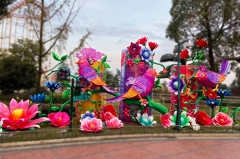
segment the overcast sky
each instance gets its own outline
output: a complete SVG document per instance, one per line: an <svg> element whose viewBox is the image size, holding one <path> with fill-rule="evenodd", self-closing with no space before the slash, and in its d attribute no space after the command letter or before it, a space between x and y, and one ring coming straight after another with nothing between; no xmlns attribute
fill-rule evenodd
<svg viewBox="0 0 240 159"><path fill-rule="evenodd" d="M136 42L136 40L146 35L150 41L158 42L159 46L156 50L155 60L158 61L163 54L172 52L176 43L165 38L165 32L171 18L169 13L171 6L171 0L121 0L117 1L109 0L86 0L83 7L80 12L79 16L75 20L73 26L73 33L69 38L67 48L68 52L78 45L79 40L86 32L87 28L94 31L90 38L93 40L87 40L88 47L92 47L106 54L111 62L111 71L115 73L115 70L120 67L121 50L125 48L130 45L130 42ZM234 77L233 73L226 80L227 85L231 82ZM166 63L167 66L170 63Z"/></svg>

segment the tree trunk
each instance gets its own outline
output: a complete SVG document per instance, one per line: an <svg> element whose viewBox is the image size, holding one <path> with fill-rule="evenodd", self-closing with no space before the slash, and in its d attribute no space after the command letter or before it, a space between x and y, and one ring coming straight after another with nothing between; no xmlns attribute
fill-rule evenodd
<svg viewBox="0 0 240 159"><path fill-rule="evenodd" d="M37 80L36 93L40 93L41 80L42 70L42 60L43 44L43 35L44 19L45 15L44 6L44 0L41 0L42 4L41 9L41 15L40 26L39 41L39 47L38 62L38 69Z"/></svg>

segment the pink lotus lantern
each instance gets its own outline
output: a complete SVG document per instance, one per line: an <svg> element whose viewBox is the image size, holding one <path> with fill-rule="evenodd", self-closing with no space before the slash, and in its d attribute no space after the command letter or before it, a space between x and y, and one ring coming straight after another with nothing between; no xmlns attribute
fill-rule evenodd
<svg viewBox="0 0 240 159"><path fill-rule="evenodd" d="M120 120L116 117L113 118L109 120L106 120L105 122L107 127L111 128L116 129L123 127L123 124L121 120Z"/></svg>
<svg viewBox="0 0 240 159"><path fill-rule="evenodd" d="M38 113L38 105L36 104L32 105L29 109L29 100L25 101L21 100L19 103L14 99L13 98L10 102L10 106L9 107L6 105L2 103L0 103L0 120L4 121L3 122L2 127L11 130L26 129L35 127L40 128L40 126L36 124L45 121L49 121L49 119L45 117L39 118L34 120L30 120Z"/></svg>
<svg viewBox="0 0 240 159"><path fill-rule="evenodd" d="M68 125L69 125L70 121L70 119L69 115L65 112L59 112L55 113L52 113L48 114L48 118L50 119L52 125L60 128L64 127Z"/></svg>
<svg viewBox="0 0 240 159"><path fill-rule="evenodd" d="M102 126L103 126L101 119L93 118L89 119L85 118L87 119L83 119L81 122L80 130L84 132L98 132L102 130Z"/></svg>

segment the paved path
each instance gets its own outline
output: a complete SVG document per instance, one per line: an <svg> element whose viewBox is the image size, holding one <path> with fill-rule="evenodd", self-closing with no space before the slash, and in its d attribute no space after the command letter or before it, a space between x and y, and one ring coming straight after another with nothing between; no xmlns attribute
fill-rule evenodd
<svg viewBox="0 0 240 159"><path fill-rule="evenodd" d="M57 147L40 148L20 150L6 151L0 152L0 159L86 159L151 159L231 159L240 158L240 139L168 139L160 138L150 139L146 138L145 140L131 140L127 139L123 140L108 141L104 143L98 142L96 143L76 145L72 145Z"/></svg>

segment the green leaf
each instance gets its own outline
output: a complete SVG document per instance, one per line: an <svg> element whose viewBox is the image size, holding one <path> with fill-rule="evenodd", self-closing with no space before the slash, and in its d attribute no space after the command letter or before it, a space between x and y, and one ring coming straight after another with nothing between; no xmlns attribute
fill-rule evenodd
<svg viewBox="0 0 240 159"><path fill-rule="evenodd" d="M222 112L227 113L229 109L230 108L226 107L221 109Z"/></svg>
<svg viewBox="0 0 240 159"><path fill-rule="evenodd" d="M47 114L44 113L39 116L43 117L47 117Z"/></svg>
<svg viewBox="0 0 240 159"><path fill-rule="evenodd" d="M185 104L191 104L188 102L182 102Z"/></svg>
<svg viewBox="0 0 240 159"><path fill-rule="evenodd" d="M71 90L69 89L68 89L64 90L64 92L62 94L62 98L66 98L71 94Z"/></svg>
<svg viewBox="0 0 240 159"><path fill-rule="evenodd" d="M51 109L51 111L55 112L59 110L59 107L57 106L52 106Z"/></svg>
<svg viewBox="0 0 240 159"><path fill-rule="evenodd" d="M57 54L59 53L52 52L52 54L53 58L57 61L61 61L61 59L59 55Z"/></svg>
<svg viewBox="0 0 240 159"><path fill-rule="evenodd" d="M94 110L91 106L89 111L91 112L94 112Z"/></svg>
<svg viewBox="0 0 240 159"><path fill-rule="evenodd" d="M102 59L102 63L106 62L107 58L107 55L105 55Z"/></svg>
<svg viewBox="0 0 240 159"><path fill-rule="evenodd" d="M51 98L49 96L45 96L45 100L50 102Z"/></svg>
<svg viewBox="0 0 240 159"><path fill-rule="evenodd" d="M91 96L92 94L92 92L91 91L87 91L87 94Z"/></svg>
<svg viewBox="0 0 240 159"><path fill-rule="evenodd" d="M142 60L139 58L135 58L134 61L138 63L139 62Z"/></svg>
<svg viewBox="0 0 240 159"><path fill-rule="evenodd" d="M104 67L107 68L111 68L111 67L108 63L104 63Z"/></svg>
<svg viewBox="0 0 240 159"><path fill-rule="evenodd" d="M65 87L71 87L71 84L68 82L64 81L63 83Z"/></svg>
<svg viewBox="0 0 240 159"><path fill-rule="evenodd" d="M28 129L32 131L36 129L34 127L30 127L32 128L30 128Z"/></svg>
<svg viewBox="0 0 240 159"><path fill-rule="evenodd" d="M63 61L67 59L68 55L65 55L61 56L61 61Z"/></svg>

